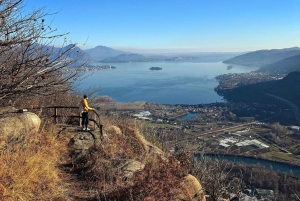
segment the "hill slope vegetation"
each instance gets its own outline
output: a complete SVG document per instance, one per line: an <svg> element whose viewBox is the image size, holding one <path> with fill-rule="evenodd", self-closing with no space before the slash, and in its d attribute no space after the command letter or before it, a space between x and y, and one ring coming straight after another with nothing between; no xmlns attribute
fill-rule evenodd
<svg viewBox="0 0 300 201"><path fill-rule="evenodd" d="M300 55L300 48L298 47L294 47L292 48L279 49L265 50L260 50L252 52L247 53L239 56L234 57L230 59L223 61L223 63L240 65L251 66L263 66L274 63L286 58L293 57L293 56Z"/></svg>

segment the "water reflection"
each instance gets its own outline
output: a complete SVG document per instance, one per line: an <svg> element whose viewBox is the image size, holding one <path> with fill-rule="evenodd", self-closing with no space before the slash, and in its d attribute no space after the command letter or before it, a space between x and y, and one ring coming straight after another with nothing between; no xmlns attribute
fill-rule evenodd
<svg viewBox="0 0 300 201"><path fill-rule="evenodd" d="M189 120L201 115L201 113L190 113L186 114L182 116L178 117L179 119L185 121L185 120Z"/></svg>

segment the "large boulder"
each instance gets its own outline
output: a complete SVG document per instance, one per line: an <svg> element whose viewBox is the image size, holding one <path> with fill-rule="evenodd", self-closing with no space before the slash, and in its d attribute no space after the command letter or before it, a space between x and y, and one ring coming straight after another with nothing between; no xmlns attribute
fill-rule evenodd
<svg viewBox="0 0 300 201"><path fill-rule="evenodd" d="M189 174L188 175L184 177L181 183L174 189L172 189L174 193L174 198L171 200L178 201L206 201L205 195L201 185L197 179L193 176ZM144 201L159 201L154 198L155 197L150 196L144 199Z"/></svg>
<svg viewBox="0 0 300 201"><path fill-rule="evenodd" d="M130 179L132 178L134 173L143 169L145 165L142 163L138 161L131 159L127 159L129 160L121 160L117 161L117 160L113 162L113 167L114 165L115 172L120 171L121 171L124 180Z"/></svg>
<svg viewBox="0 0 300 201"><path fill-rule="evenodd" d="M204 201L206 200L204 192L201 185L197 179L192 175L188 174L188 175L184 177L182 182L180 184L177 189L175 189L176 194L175 199L177 201Z"/></svg>
<svg viewBox="0 0 300 201"><path fill-rule="evenodd" d="M4 108L0 108L0 148L6 144L9 143L13 143L20 142L25 139L25 137L29 134L27 133L34 132L32 133L38 132L41 122L40 118L35 114L30 112L25 112L19 113L16 108L10 107L6 107Z"/></svg>

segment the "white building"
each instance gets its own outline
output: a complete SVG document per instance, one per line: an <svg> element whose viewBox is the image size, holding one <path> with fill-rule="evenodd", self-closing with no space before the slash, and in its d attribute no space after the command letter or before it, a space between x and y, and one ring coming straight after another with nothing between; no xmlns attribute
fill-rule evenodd
<svg viewBox="0 0 300 201"><path fill-rule="evenodd" d="M292 130L296 130L299 131L300 129L300 127L298 126L290 126L291 131Z"/></svg>

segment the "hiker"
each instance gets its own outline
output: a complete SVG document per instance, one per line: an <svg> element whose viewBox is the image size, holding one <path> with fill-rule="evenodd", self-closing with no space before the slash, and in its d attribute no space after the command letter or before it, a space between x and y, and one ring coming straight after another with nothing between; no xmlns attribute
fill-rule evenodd
<svg viewBox="0 0 300 201"><path fill-rule="evenodd" d="M88 106L88 101L87 103L88 98L87 95L84 95L82 101L81 100L82 112L82 127L84 131L89 131L90 129L88 128L89 116L88 112L90 111L94 111L94 109Z"/></svg>

